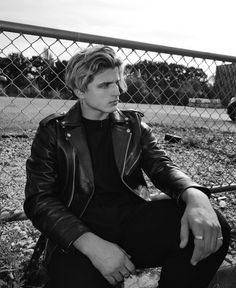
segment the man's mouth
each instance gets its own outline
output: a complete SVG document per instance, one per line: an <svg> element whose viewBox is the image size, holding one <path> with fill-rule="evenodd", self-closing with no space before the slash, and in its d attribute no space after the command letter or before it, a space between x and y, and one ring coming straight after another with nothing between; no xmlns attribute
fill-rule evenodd
<svg viewBox="0 0 236 288"><path fill-rule="evenodd" d="M109 102L113 105L115 105L119 103L119 100L116 100Z"/></svg>

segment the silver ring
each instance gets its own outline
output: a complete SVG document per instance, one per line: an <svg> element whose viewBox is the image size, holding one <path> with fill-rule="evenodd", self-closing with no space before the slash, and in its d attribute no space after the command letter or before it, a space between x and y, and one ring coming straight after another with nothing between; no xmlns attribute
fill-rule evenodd
<svg viewBox="0 0 236 288"><path fill-rule="evenodd" d="M196 234L195 239L199 240L203 240L205 238L201 235L197 235Z"/></svg>
<svg viewBox="0 0 236 288"><path fill-rule="evenodd" d="M223 240L223 239L222 235L221 237L218 237L217 240Z"/></svg>

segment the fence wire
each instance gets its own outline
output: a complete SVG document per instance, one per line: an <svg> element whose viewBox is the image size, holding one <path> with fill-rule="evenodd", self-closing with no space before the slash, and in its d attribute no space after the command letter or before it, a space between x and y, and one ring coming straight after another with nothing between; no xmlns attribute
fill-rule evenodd
<svg viewBox="0 0 236 288"><path fill-rule="evenodd" d="M16 138L30 137L38 126L39 121L48 115L55 112L67 111L76 101L65 86L64 77L65 68L69 58L82 48L99 44L112 46L124 63L126 80L128 88L127 92L121 95L120 108L127 108L136 109L144 113L144 120L152 126L157 136L160 146L168 150L171 157L197 181L210 187L218 187L231 190L235 189L236 161L236 155L233 147L236 137L236 104L231 105L230 114L228 107L232 98L236 96L236 57L193 51L137 42L40 27L0 21L0 110L1 156L0 169L3 189L10 182L15 182L14 189L22 189L25 163L18 163L15 169L8 169L10 161L14 161L9 145ZM25 141L21 149L30 149L30 140L26 146ZM206 174L211 175L204 180ZM186 157L192 160L186 161Z"/></svg>

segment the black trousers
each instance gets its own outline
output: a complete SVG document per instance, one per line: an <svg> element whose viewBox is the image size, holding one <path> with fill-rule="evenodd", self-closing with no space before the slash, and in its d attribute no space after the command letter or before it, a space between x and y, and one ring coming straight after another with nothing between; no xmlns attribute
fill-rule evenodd
<svg viewBox="0 0 236 288"><path fill-rule="evenodd" d="M180 237L180 221L184 210L177 206L173 200L160 200L162 201L145 202L130 208L126 208L124 220L119 227L111 227L108 229L106 225L99 227L91 227L96 234L109 241L116 243L131 255L131 260L138 269L150 267L155 267L162 266L161 276L158 288L207 288L211 280L226 256L228 249L230 237L230 227L220 213L216 211L222 227L223 245L216 253L212 254L207 258L199 262L196 266L191 266L190 261L194 246L194 240L191 234L187 247L183 249L179 249ZM53 254L48 269L50 283L47 287L54 288L108 288L112 287L95 268L87 257L82 254L78 251L67 254L58 249Z"/></svg>

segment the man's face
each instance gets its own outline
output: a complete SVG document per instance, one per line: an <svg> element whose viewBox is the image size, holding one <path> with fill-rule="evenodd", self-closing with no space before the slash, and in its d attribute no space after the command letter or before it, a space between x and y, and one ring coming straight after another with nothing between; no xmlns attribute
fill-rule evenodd
<svg viewBox="0 0 236 288"><path fill-rule="evenodd" d="M119 70L117 67L113 69L111 68L105 70L94 77L93 81L89 83L86 90L83 95L83 103L81 106L82 111L82 115L86 118L94 120L101 120L106 118L110 112L114 112L117 108L117 104L118 106L120 92L119 91L119 85L120 77Z"/></svg>

